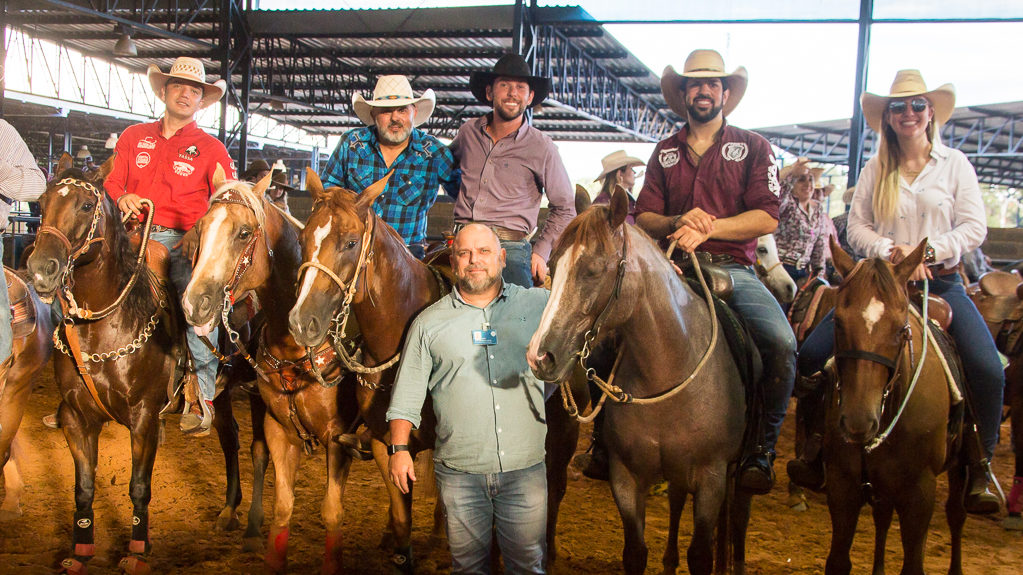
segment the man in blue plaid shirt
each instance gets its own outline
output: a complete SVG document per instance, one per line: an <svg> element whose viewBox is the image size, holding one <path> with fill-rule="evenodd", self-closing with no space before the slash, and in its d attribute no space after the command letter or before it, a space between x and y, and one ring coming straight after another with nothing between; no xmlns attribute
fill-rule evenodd
<svg viewBox="0 0 1023 575"><path fill-rule="evenodd" d="M401 235L412 253L419 258L423 258L428 213L435 201L441 185L458 182L457 167L450 151L435 138L418 129L432 114L435 106L435 96L432 89L428 89L419 98L414 97L410 83L404 76L381 76L377 81L372 100L365 100L360 93L353 97L353 111L368 126L345 133L327 163L321 178L326 186L338 186L359 193L393 169L394 173L383 192L373 204L376 212Z"/></svg>

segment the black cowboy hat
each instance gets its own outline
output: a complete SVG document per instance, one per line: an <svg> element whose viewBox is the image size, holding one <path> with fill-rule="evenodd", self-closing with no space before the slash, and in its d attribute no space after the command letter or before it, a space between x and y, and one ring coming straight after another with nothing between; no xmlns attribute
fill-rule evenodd
<svg viewBox="0 0 1023 575"><path fill-rule="evenodd" d="M534 97L531 105L537 105L543 102L549 94L551 85L550 79L532 75L530 67L522 56L515 54L506 54L499 59L491 72L473 72L470 77L469 88L473 95L481 102L488 105L493 104L486 98L486 87L491 85L497 77L506 77L523 79L527 82L534 93Z"/></svg>
<svg viewBox="0 0 1023 575"><path fill-rule="evenodd" d="M271 172L271 167L264 159L257 159L249 164L248 168L239 175L239 180L244 181L248 181L255 183L253 180L263 172Z"/></svg>
<svg viewBox="0 0 1023 575"><path fill-rule="evenodd" d="M298 189L290 185L289 185L287 176L284 170L273 170L272 174L271 187L274 187L278 189L283 189L287 191L295 191Z"/></svg>

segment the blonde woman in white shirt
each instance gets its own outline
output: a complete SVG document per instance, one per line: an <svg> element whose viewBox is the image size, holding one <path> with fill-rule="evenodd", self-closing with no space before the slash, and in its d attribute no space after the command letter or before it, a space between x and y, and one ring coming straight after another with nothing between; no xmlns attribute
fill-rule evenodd
<svg viewBox="0 0 1023 575"><path fill-rule="evenodd" d="M940 142L939 131L954 110L955 92L950 83L929 91L917 70L899 70L887 96L864 93L861 101L866 121L881 138L878 153L866 164L857 183L848 220L848 242L854 250L867 257L887 257L893 264L902 261L924 238L928 239L924 262L910 279L917 281L929 278L930 292L944 298L953 310L949 332L955 340L962 359L982 445L987 462L993 455L1000 425L1004 383L1004 375L992 336L976 307L966 295L959 272L961 256L981 245L987 234L986 217L975 170L961 151L948 148ZM822 367L834 344L833 323L816 330L800 350L800 375L811 375ZM967 508L973 513L993 513L999 510L999 500L988 490L984 462L972 466Z"/></svg>

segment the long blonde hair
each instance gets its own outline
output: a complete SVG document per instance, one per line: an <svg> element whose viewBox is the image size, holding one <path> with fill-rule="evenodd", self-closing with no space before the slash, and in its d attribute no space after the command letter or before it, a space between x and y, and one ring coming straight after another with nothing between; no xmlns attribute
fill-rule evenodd
<svg viewBox="0 0 1023 575"><path fill-rule="evenodd" d="M889 124L890 111L886 107L881 120L882 128L878 153L879 167L878 177L872 199L872 206L875 221L887 224L891 224L896 219L898 208L900 187L899 183L902 154L896 134ZM926 135L928 140L932 145L940 136L933 113L928 124ZM928 101L928 107L933 110L932 104Z"/></svg>

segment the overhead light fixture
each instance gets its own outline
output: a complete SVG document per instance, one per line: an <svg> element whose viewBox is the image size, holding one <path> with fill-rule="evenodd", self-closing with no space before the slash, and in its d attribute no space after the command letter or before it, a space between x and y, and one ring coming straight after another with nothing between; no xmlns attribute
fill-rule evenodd
<svg viewBox="0 0 1023 575"><path fill-rule="evenodd" d="M131 36L131 27L119 24L115 26L115 32L119 35L113 50L113 55L117 57L134 57L138 55L138 50L136 45Z"/></svg>
<svg viewBox="0 0 1023 575"><path fill-rule="evenodd" d="M86 145L82 145L74 157L79 160L87 160L92 158L91 154L89 150Z"/></svg>
<svg viewBox="0 0 1023 575"><path fill-rule="evenodd" d="M109 137L106 141L104 145L104 149L114 149L118 140L118 137L116 133L110 133Z"/></svg>

